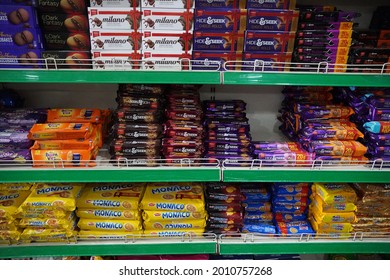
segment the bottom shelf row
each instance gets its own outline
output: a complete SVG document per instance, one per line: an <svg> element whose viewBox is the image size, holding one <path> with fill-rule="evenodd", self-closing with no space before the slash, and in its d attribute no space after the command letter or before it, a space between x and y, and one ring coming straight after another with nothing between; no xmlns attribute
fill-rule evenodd
<svg viewBox="0 0 390 280"><path fill-rule="evenodd" d="M116 183L82 184L78 183L58 184L0 184L0 239L5 245L1 247L0 257L47 255L57 254L62 255L122 255L165 254L169 252L176 254L232 254L281 253L390 252L390 190L386 184L306 183L180 183Z"/></svg>

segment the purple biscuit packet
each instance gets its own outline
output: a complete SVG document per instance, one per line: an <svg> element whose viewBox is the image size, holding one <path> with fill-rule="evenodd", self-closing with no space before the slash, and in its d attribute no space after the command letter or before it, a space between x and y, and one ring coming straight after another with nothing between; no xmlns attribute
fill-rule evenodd
<svg viewBox="0 0 390 280"><path fill-rule="evenodd" d="M246 31L245 35L244 46L244 52L263 53L279 53L290 52L293 50L295 34L294 32L258 32Z"/></svg>
<svg viewBox="0 0 390 280"><path fill-rule="evenodd" d="M0 150L0 161L9 161L23 163L27 161L32 160L31 153L29 149L24 149L26 150Z"/></svg>
<svg viewBox="0 0 390 280"><path fill-rule="evenodd" d="M390 49L378 48L351 48L350 53L350 55L354 57L371 58L388 58L390 55Z"/></svg>
<svg viewBox="0 0 390 280"><path fill-rule="evenodd" d="M0 141L0 150L13 150L11 151L22 149L28 149L32 146L33 142L34 141L24 141L26 142L12 143L1 143Z"/></svg>
<svg viewBox="0 0 390 280"><path fill-rule="evenodd" d="M347 56L343 57L339 57L335 55L294 55L293 57L293 61L297 62L310 63L318 63L325 62L333 64L337 63L338 64L342 64L347 62L348 58Z"/></svg>
<svg viewBox="0 0 390 280"><path fill-rule="evenodd" d="M378 108L372 105L370 105L369 108L369 114L368 119L371 121L390 121L390 108Z"/></svg>
<svg viewBox="0 0 390 280"><path fill-rule="evenodd" d="M246 14L246 10L232 9L208 9L203 10L199 9L195 10L194 17L194 31L221 32L235 32L246 27L242 24L245 22Z"/></svg>
<svg viewBox="0 0 390 280"><path fill-rule="evenodd" d="M210 127L210 124L208 128L208 130L217 133L249 133L249 125L222 125L224 126L220 125Z"/></svg>
<svg viewBox="0 0 390 280"><path fill-rule="evenodd" d="M290 10L277 10L279 11L271 10L263 10L249 9L247 13L247 30L254 31L259 31L263 32L272 31L286 31L295 30L296 28L298 17L298 11Z"/></svg>
<svg viewBox="0 0 390 280"><path fill-rule="evenodd" d="M207 141L204 141L205 148L208 150L223 151L230 151L242 153L248 153L252 150L250 145L243 144L239 142L231 142L215 141L211 141L205 140Z"/></svg>
<svg viewBox="0 0 390 280"><path fill-rule="evenodd" d="M298 25L298 30L338 30L336 29L345 30L352 30L352 28L354 24L351 22L342 21L336 22L333 21L329 22L304 22L300 21Z"/></svg>
<svg viewBox="0 0 390 280"><path fill-rule="evenodd" d="M237 118L241 119L246 118L246 113L241 111L214 111L212 112L207 112L205 115L206 118L219 118L224 119L227 117L235 119Z"/></svg>
<svg viewBox="0 0 390 280"><path fill-rule="evenodd" d="M366 102L371 105L377 108L390 108L390 95L380 96L370 95L372 96L367 97Z"/></svg>
<svg viewBox="0 0 390 280"><path fill-rule="evenodd" d="M320 55L330 55L328 56L337 55L335 56L340 55L344 56L349 54L349 49L351 48L345 47L322 47L302 46L297 46L294 50L294 55L304 54L305 55L315 55L313 56Z"/></svg>
<svg viewBox="0 0 390 280"><path fill-rule="evenodd" d="M208 100L203 103L206 110L207 111L224 111L222 112L231 111L244 111L246 108L246 104L244 101L240 100L225 100L227 101L221 100L214 100L216 101L210 100Z"/></svg>
<svg viewBox="0 0 390 280"><path fill-rule="evenodd" d="M349 38L345 38L341 39L337 38L331 38L317 37L315 38L299 38L295 40L295 47L305 46L320 47L338 47L336 48L345 47L349 47L353 41Z"/></svg>
<svg viewBox="0 0 390 280"><path fill-rule="evenodd" d="M204 125L207 126L210 124L229 124L240 125L244 125L248 124L248 118L244 117L246 118L235 118L235 120L229 120L231 119L226 120L226 118L214 119L207 119L204 121Z"/></svg>
<svg viewBox="0 0 390 280"><path fill-rule="evenodd" d="M25 50L26 49L43 49L43 43L41 38L41 34L39 29L26 29L21 27L7 26L0 24L0 49L9 48L13 48Z"/></svg>
<svg viewBox="0 0 390 280"><path fill-rule="evenodd" d="M6 48L0 50L0 68L42 68L43 62L40 60L41 56L41 49L32 49Z"/></svg>
<svg viewBox="0 0 390 280"><path fill-rule="evenodd" d="M316 12L318 11L300 11L299 18L301 23L302 22L325 22L323 23L332 22L341 22L345 21L347 22L351 22L356 18L360 16L360 14L355 12L333 11L332 12L326 11Z"/></svg>
<svg viewBox="0 0 390 280"><path fill-rule="evenodd" d="M13 26L17 26L27 28L33 28L39 26L38 19L34 8L30 6L5 5L0 5L0 15L2 15L0 18L0 25L12 27Z"/></svg>
<svg viewBox="0 0 390 280"><path fill-rule="evenodd" d="M0 127L11 126L15 126L30 127L30 128L36 123L41 123L45 121L46 119L46 114L34 113L28 113L6 112L0 112Z"/></svg>
<svg viewBox="0 0 390 280"><path fill-rule="evenodd" d="M194 35L193 48L194 51L220 51L224 52L229 51L238 51L238 41L241 41L243 37L243 34L239 34L239 36L232 33L239 33L235 32L216 33L212 32L207 33L200 31L194 31Z"/></svg>
<svg viewBox="0 0 390 280"><path fill-rule="evenodd" d="M208 9L213 8L211 9L217 8L230 9L235 8L239 8L240 6L239 0L232 0L234 1L228 0L196 0L195 3L195 8L198 9Z"/></svg>
<svg viewBox="0 0 390 280"><path fill-rule="evenodd" d="M368 154L369 154L374 157L390 157L390 146L379 146L369 145L368 148Z"/></svg>
<svg viewBox="0 0 390 280"><path fill-rule="evenodd" d="M368 142L372 144L370 145L381 146L390 146L390 134L377 134L366 132L365 137Z"/></svg>
<svg viewBox="0 0 390 280"><path fill-rule="evenodd" d="M333 30L301 30L297 31L296 37L300 39L303 38L318 38L318 37L330 39L335 38L350 38L352 34L352 30L342 30L337 29Z"/></svg>
<svg viewBox="0 0 390 280"><path fill-rule="evenodd" d="M246 3L246 8L249 9L266 9L285 10L291 10L295 8L295 1L293 0L247 0Z"/></svg>
<svg viewBox="0 0 390 280"><path fill-rule="evenodd" d="M211 71L222 70L222 65L227 61L215 54L215 56L211 56L206 58L200 57L193 57L192 61L191 62L191 69L194 70L206 70Z"/></svg>
<svg viewBox="0 0 390 280"><path fill-rule="evenodd" d="M290 151L290 149L291 145L295 146L299 146L299 144L298 143L286 142L278 142L260 141L253 141L252 144L254 148L255 149L259 151Z"/></svg>
<svg viewBox="0 0 390 280"><path fill-rule="evenodd" d="M0 143L7 144L16 144L21 143L23 144L29 142L31 141L27 138L29 131L28 129L12 128L2 128L4 129L0 129Z"/></svg>
<svg viewBox="0 0 390 280"><path fill-rule="evenodd" d="M315 162L319 165L328 165L347 164L364 164L368 163L368 158L364 157L365 156L355 157L351 157L333 156L320 156L316 157Z"/></svg>
<svg viewBox="0 0 390 280"><path fill-rule="evenodd" d="M303 151L289 152L267 152L259 153L258 155L258 159L263 160L268 162L272 162L272 164L281 165L294 165L292 166L303 164L307 164L311 162L315 158L315 154L313 153L309 153L302 150Z"/></svg>

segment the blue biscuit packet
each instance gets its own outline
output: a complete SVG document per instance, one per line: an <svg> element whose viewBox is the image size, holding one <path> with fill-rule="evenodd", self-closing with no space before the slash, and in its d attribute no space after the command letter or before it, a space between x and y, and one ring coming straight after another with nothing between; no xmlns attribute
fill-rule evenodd
<svg viewBox="0 0 390 280"><path fill-rule="evenodd" d="M254 203L259 202L265 202L270 201L271 197L271 194L269 193L245 193L245 192L243 193L244 199L243 198L242 202Z"/></svg>
<svg viewBox="0 0 390 280"><path fill-rule="evenodd" d="M258 212L260 213L254 212L246 212L244 216L244 224L246 220L247 221L271 221L273 220L273 216L272 212Z"/></svg>
<svg viewBox="0 0 390 280"><path fill-rule="evenodd" d="M300 214L282 213L274 213L274 220L277 222L284 222L299 221L303 221L307 220L307 215L305 214Z"/></svg>
<svg viewBox="0 0 390 280"><path fill-rule="evenodd" d="M304 194L308 194L310 189L311 184L307 183L275 183L272 188L272 191L273 195L289 195Z"/></svg>
<svg viewBox="0 0 390 280"><path fill-rule="evenodd" d="M246 223L242 229L243 234L244 233L248 233L250 232L254 233L269 234L274 234L276 233L276 229L274 225L269 223L264 223L262 224L249 224L248 226Z"/></svg>
<svg viewBox="0 0 390 280"><path fill-rule="evenodd" d="M271 211L271 203L269 202L260 202L256 203L242 203L242 205L245 209L245 211L252 211L267 212Z"/></svg>
<svg viewBox="0 0 390 280"><path fill-rule="evenodd" d="M300 214L305 213L306 209L307 211L307 206L289 204L285 204L277 203L279 204L274 204L272 207L272 211L275 213L279 212L286 213Z"/></svg>
<svg viewBox="0 0 390 280"><path fill-rule="evenodd" d="M287 235L290 234L315 234L315 232L308 221L294 221L296 222L291 222L287 223L281 222L277 223L277 230L279 234Z"/></svg>
<svg viewBox="0 0 390 280"><path fill-rule="evenodd" d="M291 204L296 206L301 205L308 205L309 203L308 197L306 196L277 196L273 198L272 203L275 204Z"/></svg>

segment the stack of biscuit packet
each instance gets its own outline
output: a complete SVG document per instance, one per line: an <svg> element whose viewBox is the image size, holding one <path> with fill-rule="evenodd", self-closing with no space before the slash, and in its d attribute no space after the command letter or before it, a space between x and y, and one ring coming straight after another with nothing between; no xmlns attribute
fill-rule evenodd
<svg viewBox="0 0 390 280"><path fill-rule="evenodd" d="M79 218L78 226L80 229L79 238L110 238L139 235L142 232L141 217L139 213L139 203L145 189L145 185L141 183L108 183L106 184L93 184L86 186L77 202L77 215Z"/></svg>
<svg viewBox="0 0 390 280"><path fill-rule="evenodd" d="M142 210L144 232L146 236L168 237L191 236L199 236L203 234L205 227L207 214L205 210L204 188L202 184L198 183L149 183L146 187L140 206Z"/></svg>
<svg viewBox="0 0 390 280"><path fill-rule="evenodd" d="M357 210L357 214L356 212L357 219L356 223L352 225L353 229L353 232L360 232L369 233L371 232L386 233L390 232L390 188L388 184L372 184L356 183L354 187L358 195Z"/></svg>
<svg viewBox="0 0 390 280"><path fill-rule="evenodd" d="M14 243L18 241L20 237L21 231L19 227L15 216L19 207L24 201L30 193L31 184L25 183L27 184L0 184L0 243Z"/></svg>
<svg viewBox="0 0 390 280"><path fill-rule="evenodd" d="M24 229L21 235L22 242L38 241L56 241L60 242L66 240L75 236L76 222L76 217L74 211L76 208L76 200L84 184L46 184L43 183L32 186L31 193L18 209L16 217L19 218L19 227Z"/></svg>
<svg viewBox="0 0 390 280"><path fill-rule="evenodd" d="M309 218L313 227L317 234L330 234L339 237L348 237L350 232L353 230L352 223L356 222L356 216L355 212L357 208L356 206L357 196L355 191L349 184L341 183L337 184L333 183L314 183L312 186L312 190L311 203L309 207Z"/></svg>

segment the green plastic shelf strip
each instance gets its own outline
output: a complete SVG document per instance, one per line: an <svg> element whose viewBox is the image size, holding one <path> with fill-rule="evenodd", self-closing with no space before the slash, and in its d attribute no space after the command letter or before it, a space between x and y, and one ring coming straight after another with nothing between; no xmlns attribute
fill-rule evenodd
<svg viewBox="0 0 390 280"><path fill-rule="evenodd" d="M375 183L390 183L390 171L382 170L369 170L365 171L359 170L354 171L346 170L290 170L286 169L276 170L266 170L268 169L254 170L225 169L227 170L223 170L223 181L226 182L324 182L335 183L339 182L352 183L356 182Z"/></svg>
<svg viewBox="0 0 390 280"><path fill-rule="evenodd" d="M109 169L105 170L90 168L92 169L36 169L32 168L28 169L11 169L9 170L0 168L0 182L4 183L39 182L193 182L208 181L213 182L220 181L221 173L219 168L208 169L196 168L182 168L178 169L174 168L160 169L156 169L152 168L148 169Z"/></svg>

